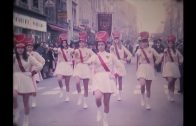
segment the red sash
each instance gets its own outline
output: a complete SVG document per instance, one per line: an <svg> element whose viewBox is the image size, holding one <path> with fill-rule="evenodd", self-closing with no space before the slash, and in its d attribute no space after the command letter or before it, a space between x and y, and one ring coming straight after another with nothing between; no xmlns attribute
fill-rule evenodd
<svg viewBox="0 0 196 126"><path fill-rule="evenodd" d="M150 61L145 52L142 47L141 49L144 55L147 62L148 63L150 63Z"/></svg>
<svg viewBox="0 0 196 126"><path fill-rule="evenodd" d="M20 58L17 58L18 63L19 67L22 72L26 72L23 66Z"/></svg>
<svg viewBox="0 0 196 126"><path fill-rule="evenodd" d="M106 72L110 72L109 68L107 66L99 54L97 54L98 57L101 63L101 64L105 70Z"/></svg>
<svg viewBox="0 0 196 126"><path fill-rule="evenodd" d="M172 62L174 62L174 60L171 54L171 52L169 48L168 49L169 56Z"/></svg>
<svg viewBox="0 0 196 126"><path fill-rule="evenodd" d="M137 54L137 62L136 71L138 69L139 63L139 56Z"/></svg>
<svg viewBox="0 0 196 126"><path fill-rule="evenodd" d="M120 59L120 56L118 51L117 46L118 45L114 44L115 48L115 51L118 59Z"/></svg>
<svg viewBox="0 0 196 126"><path fill-rule="evenodd" d="M67 62L68 61L64 52L62 48L61 49L63 56L64 60Z"/></svg>
<svg viewBox="0 0 196 126"><path fill-rule="evenodd" d="M83 58L81 50L79 48L80 58L82 64L83 62Z"/></svg>

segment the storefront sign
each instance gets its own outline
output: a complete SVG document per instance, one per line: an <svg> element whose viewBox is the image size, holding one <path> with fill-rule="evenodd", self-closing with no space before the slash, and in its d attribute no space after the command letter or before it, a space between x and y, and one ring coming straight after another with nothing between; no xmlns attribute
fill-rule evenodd
<svg viewBox="0 0 196 126"><path fill-rule="evenodd" d="M98 31L104 31L108 32L109 35L111 35L112 21L112 14L100 13L98 15Z"/></svg>
<svg viewBox="0 0 196 126"><path fill-rule="evenodd" d="M46 21L41 20L34 18L33 18L29 16L21 15L23 14L14 13L13 20L13 22L14 26L21 27L23 28L35 30L45 32L47 31L47 25Z"/></svg>

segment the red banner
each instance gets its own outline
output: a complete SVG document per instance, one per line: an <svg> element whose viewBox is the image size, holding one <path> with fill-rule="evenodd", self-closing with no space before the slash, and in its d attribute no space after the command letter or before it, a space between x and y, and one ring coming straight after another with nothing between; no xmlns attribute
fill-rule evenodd
<svg viewBox="0 0 196 126"><path fill-rule="evenodd" d="M108 32L109 36L111 35L112 23L112 14L104 13L98 13L97 17L98 15L98 31L104 31Z"/></svg>

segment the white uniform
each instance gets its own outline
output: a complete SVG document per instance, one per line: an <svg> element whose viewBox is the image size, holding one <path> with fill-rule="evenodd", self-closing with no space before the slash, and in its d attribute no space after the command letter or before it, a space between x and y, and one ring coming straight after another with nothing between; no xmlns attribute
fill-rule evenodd
<svg viewBox="0 0 196 126"><path fill-rule="evenodd" d="M90 79L92 75L92 73L88 64L86 63L89 58L95 54L91 49L84 47L86 48L81 48L75 50L75 56L74 58L75 64L73 76L77 76L81 78L82 79ZM83 63L81 62L79 50L80 49L82 54L83 59Z"/></svg>
<svg viewBox="0 0 196 126"><path fill-rule="evenodd" d="M122 64L121 66L123 67L119 68L121 67L116 67L115 69L115 73L116 73L120 76L125 76L126 74L126 67L125 69L126 60L130 60L132 56L132 55L128 50L127 48L122 45L121 46L123 47L120 48L117 46L118 51L120 59L119 59ZM115 47L113 44L110 48L110 52L118 58L116 52ZM124 56L127 55L127 57Z"/></svg>
<svg viewBox="0 0 196 126"><path fill-rule="evenodd" d="M42 69L45 63L45 59L38 53L34 51L32 51L31 54L33 57L36 57L34 58L42 64ZM40 81L43 80L40 70L39 72L38 70L37 75L36 73L33 77L34 82L36 83L36 81ZM34 70L34 66L33 65L32 70Z"/></svg>
<svg viewBox="0 0 196 126"><path fill-rule="evenodd" d="M141 49L139 48L136 53L136 55L138 58L138 66L136 74L137 78L138 79L142 78L148 80L153 80L155 76L155 72L154 65L153 55L154 55L156 59L155 63L158 64L161 60L161 55L158 54L153 48L149 47L145 48L144 49L144 50L147 56L150 61L150 63L147 63L147 62L143 53Z"/></svg>
<svg viewBox="0 0 196 126"><path fill-rule="evenodd" d="M104 51L105 52L98 52L98 53L101 57L108 67L110 71L111 72L106 72L101 63L97 55L92 56L88 61L88 63L92 63L93 66L94 64L94 75L92 77L92 90L94 91L99 90L104 93L113 93L117 91L116 86L114 74L115 67L122 67L122 65L118 59L112 54Z"/></svg>
<svg viewBox="0 0 196 126"><path fill-rule="evenodd" d="M54 70L54 75L57 75L70 76L73 74L72 59L72 54L73 50L72 48L64 49L63 50L65 55L66 55L67 60L66 62L63 56L63 54L60 48L58 48L58 57L55 72Z"/></svg>
<svg viewBox="0 0 196 126"><path fill-rule="evenodd" d="M181 53L180 53L177 49L175 54L171 48L170 50L172 58L173 56L174 62L171 61L168 51L168 49L165 49L164 52L165 52L164 55L163 66L162 75L163 77L167 77L180 78L181 74L180 76L179 66L180 65L178 64L183 62L183 57Z"/></svg>
<svg viewBox="0 0 196 126"><path fill-rule="evenodd" d="M41 70L42 66L42 64L36 60L33 56L29 56L27 60L28 61L26 61L21 58L21 61L24 68L26 72L23 72L20 70L18 62L16 58L14 58L13 68L14 74L13 72L13 77L14 83L13 81L14 86L14 90L15 90L20 94L28 93L32 93L36 91L36 87L34 83L33 84L33 80L31 74L31 69L33 65L34 69L34 70L39 71Z"/></svg>

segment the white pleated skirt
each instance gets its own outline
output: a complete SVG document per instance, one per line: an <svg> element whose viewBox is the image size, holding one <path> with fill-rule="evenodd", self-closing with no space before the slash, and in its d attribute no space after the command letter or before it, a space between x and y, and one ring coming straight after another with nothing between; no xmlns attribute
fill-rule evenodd
<svg viewBox="0 0 196 126"><path fill-rule="evenodd" d="M150 64L140 64L138 67L138 69L136 73L137 79L143 78L144 79L149 80L153 80L155 77L155 72L154 67Z"/></svg>
<svg viewBox="0 0 196 126"><path fill-rule="evenodd" d="M171 62L166 62L163 66L162 76L165 77L171 77L176 78L180 78L181 74L180 73L178 64Z"/></svg>
<svg viewBox="0 0 196 126"><path fill-rule="evenodd" d="M76 65L74 69L73 76L76 77L76 76L81 78L82 79L90 79L92 76L92 71L91 71L89 66L88 65L88 64L79 63L77 64Z"/></svg>
<svg viewBox="0 0 196 126"><path fill-rule="evenodd" d="M95 73L92 78L92 90L93 92L97 90L101 91L103 93L116 93L117 89L115 81L115 77L110 74L112 73L108 72L97 72L99 73Z"/></svg>
<svg viewBox="0 0 196 126"><path fill-rule="evenodd" d="M36 85L33 81L32 77L24 74L25 73L19 72L14 72L13 75L13 86L14 90L15 90L20 94L32 93L36 92Z"/></svg>
<svg viewBox="0 0 196 126"><path fill-rule="evenodd" d="M55 76L58 75L68 76L72 76L73 72L73 68L71 64L72 63L66 62L58 62L55 70L53 75Z"/></svg>
<svg viewBox="0 0 196 126"><path fill-rule="evenodd" d="M114 70L114 72L118 74L120 76L126 76L126 72L125 63L123 61L119 61L120 65L121 64L119 67L115 67Z"/></svg>

